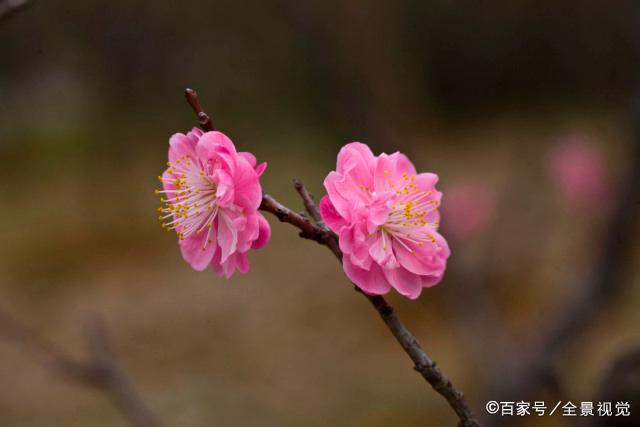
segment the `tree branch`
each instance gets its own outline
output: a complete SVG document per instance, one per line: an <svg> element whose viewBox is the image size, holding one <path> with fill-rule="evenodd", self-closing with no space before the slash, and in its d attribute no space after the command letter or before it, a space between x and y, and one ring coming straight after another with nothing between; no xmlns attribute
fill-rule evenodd
<svg viewBox="0 0 640 427"><path fill-rule="evenodd" d="M80 385L93 387L100 390L110 397L122 412L129 420L132 425L138 427L158 427L162 425L151 412L137 391L135 386L118 364L113 354L104 323L94 318L87 326L85 332L85 339L87 347L87 360L79 360L61 350L46 338L15 319L7 313L0 309L0 337L20 347L32 357L41 363L53 374Z"/></svg>
<svg viewBox="0 0 640 427"><path fill-rule="evenodd" d="M431 386L434 390L444 397L459 418L458 427L475 427L480 426L464 397L462 392L458 391L437 365L424 351L415 337L405 326L391 305L381 296L368 295L360 292L373 306L403 349L415 364L414 368ZM326 228L323 223L314 224L311 220L285 206L268 194L263 194L262 202L259 208L274 215L282 222L288 223L299 229L301 237L315 241L325 246L341 261L343 255L339 247L338 238L336 234ZM301 196L307 211L312 219L321 221L321 217L311 196L300 182L296 182L295 187ZM200 118L201 113L206 116L194 90L188 90L188 96L196 99L189 103Z"/></svg>

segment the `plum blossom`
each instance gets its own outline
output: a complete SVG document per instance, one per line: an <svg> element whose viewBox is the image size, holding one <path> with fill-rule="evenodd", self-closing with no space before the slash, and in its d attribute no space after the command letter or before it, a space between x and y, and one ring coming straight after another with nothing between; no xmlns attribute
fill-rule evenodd
<svg viewBox="0 0 640 427"><path fill-rule="evenodd" d="M343 147L338 154L336 170L329 173L324 182L328 194L321 199L320 208L323 220L339 237L340 248L343 253L343 267L346 275L365 293L373 295L386 294L392 288L411 299L417 298L425 287L435 286L442 279L450 252L446 240L437 232L439 224L439 206L443 195L434 188L439 176L432 173L417 173L413 165L406 156L398 152L388 155L374 156L367 145L354 141Z"/></svg>
<svg viewBox="0 0 640 427"><path fill-rule="evenodd" d="M553 181L569 208L585 216L599 216L605 213L610 190L605 168L603 155L599 148L585 136L578 134L563 137L551 150L548 157L548 169Z"/></svg>
<svg viewBox="0 0 640 427"><path fill-rule="evenodd" d="M485 229L491 224L495 217L496 211L496 195L494 191L485 184L476 180L467 181L456 183L446 188L447 198L446 208L443 208L443 216L446 221L446 230L450 237L460 240L471 238Z"/></svg>
<svg viewBox="0 0 640 427"><path fill-rule="evenodd" d="M266 245L270 237L270 228L265 218L257 210L261 202L262 192L259 178L266 168L266 163L257 164L255 156L247 152L237 152L233 142L221 132L213 131L204 133L196 127L186 134L178 133L170 137L167 168L159 178L164 188L156 191L162 198L163 207L158 208L163 229L176 231L183 258L197 271L202 271L210 265L217 274L228 278L237 270L245 274L249 269L247 253L250 249L257 249Z"/></svg>

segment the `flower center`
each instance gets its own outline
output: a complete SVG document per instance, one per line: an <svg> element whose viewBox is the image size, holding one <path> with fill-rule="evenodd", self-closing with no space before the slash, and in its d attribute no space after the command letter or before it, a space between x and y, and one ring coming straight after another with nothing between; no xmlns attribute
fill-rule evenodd
<svg viewBox="0 0 640 427"><path fill-rule="evenodd" d="M431 232L437 229L439 224L437 220L429 221L430 214L438 210L439 202L430 198L432 191L422 191L414 182L416 177L403 173L401 185L391 184L389 190L394 191L395 195L391 206L391 210L385 223L380 228L387 235L394 238L410 252L414 253L409 244L422 246L427 242L435 244L436 240Z"/></svg>
<svg viewBox="0 0 640 427"><path fill-rule="evenodd" d="M207 231L207 243L211 242L208 237L218 210L216 199L217 186L212 178L213 168L211 163L203 164L198 161L193 161L189 156L184 156L172 162L168 162L167 175L157 177L165 186L165 190L156 190L156 194L163 194L160 200L164 205L158 209L162 228L169 230L176 230L181 241L194 234L199 234L205 230Z"/></svg>

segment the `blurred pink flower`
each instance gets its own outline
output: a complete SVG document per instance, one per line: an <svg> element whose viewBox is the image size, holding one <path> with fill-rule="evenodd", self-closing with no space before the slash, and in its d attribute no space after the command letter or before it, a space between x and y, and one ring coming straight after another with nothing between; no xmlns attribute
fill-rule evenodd
<svg viewBox="0 0 640 427"><path fill-rule="evenodd" d="M195 270L201 271L211 264L217 274L228 278L237 270L245 274L249 269L247 251L264 247L270 237L270 228L266 220L257 210L261 202L262 192L259 177L266 168L266 163L257 164L254 156L247 152L237 152L232 141L222 133L215 131L203 133L200 129L195 128L186 134L177 133L170 138L167 168L160 178L163 186L161 201L166 206L159 208L163 228L176 231L183 257Z"/></svg>
<svg viewBox="0 0 640 427"><path fill-rule="evenodd" d="M338 154L336 171L330 172L324 182L328 195L322 198L320 205L322 216L327 225L338 234L340 246L343 253L343 267L346 274L358 287L368 294L377 295L384 294L393 288L403 295L413 299L417 298L424 287L434 286L442 279L450 252L446 241L437 231L439 223L438 208L442 194L434 188L439 177L432 173L417 174L413 165L405 155L398 153L374 156L367 145L355 142L345 145Z"/></svg>
<svg viewBox="0 0 640 427"><path fill-rule="evenodd" d="M586 215L601 215L606 206L606 201L609 191L602 154L597 146L581 135L572 135L563 139L554 146L550 152L548 159L549 172L555 184L570 208Z"/></svg>
<svg viewBox="0 0 640 427"><path fill-rule="evenodd" d="M492 221L495 216L495 205L496 201L494 192L484 184L479 182L474 181L472 182L463 182L452 185L446 189L447 195L447 203L442 213L445 219L446 226L446 230L450 235L456 239L461 240L469 238L486 228Z"/></svg>

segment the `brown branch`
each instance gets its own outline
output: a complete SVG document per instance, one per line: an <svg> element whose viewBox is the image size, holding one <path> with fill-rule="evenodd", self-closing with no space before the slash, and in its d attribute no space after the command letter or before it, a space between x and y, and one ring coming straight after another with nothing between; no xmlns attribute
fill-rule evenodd
<svg viewBox="0 0 640 427"><path fill-rule="evenodd" d="M204 111L199 100L197 93L195 90L188 88L185 91L185 97L188 103L197 115L198 120L199 124L204 131L210 131L214 130L212 122L210 118Z"/></svg>
<svg viewBox="0 0 640 427"><path fill-rule="evenodd" d="M342 260L342 253L339 247L337 236L326 228L322 228L318 225L314 224L306 217L294 211L283 205L268 194L263 194L262 202L259 208L264 211L269 212L276 216L281 222L285 222L293 225L300 230L300 237L315 241L320 244L327 246L338 259Z"/></svg>
<svg viewBox="0 0 640 427"><path fill-rule="evenodd" d="M132 425L138 427L158 427L162 425L151 412L142 399L133 383L118 364L113 354L105 327L101 321L94 319L86 326L85 337L87 348L87 356L85 360L80 360L64 352L46 338L15 319L7 313L0 309L0 338L4 339L23 349L28 355L43 364L51 373L71 382L81 385L95 388L105 393L116 405L129 420Z"/></svg>
<svg viewBox="0 0 640 427"><path fill-rule="evenodd" d="M405 326L391 305L381 296L374 296L361 293L369 300L398 342L414 363L414 368L430 384L433 389L444 397L459 418L458 427L475 427L480 426L464 397L462 392L458 391L437 365L424 351L415 337ZM280 203L268 194L263 194L262 202L259 208L274 215L282 222L288 223L299 229L301 237L315 241L325 246L341 261L343 255L340 249L336 234L329 230L321 223L315 224L304 216L292 210ZM302 198L306 209L312 219L322 219L311 196L301 183L296 182L295 186ZM201 113L206 116L198 100L195 91L189 91L189 96L193 97L190 104L199 117Z"/></svg>
<svg viewBox="0 0 640 427"><path fill-rule="evenodd" d="M6 19L12 15L16 12L22 9L30 4L29 0L0 0L0 21Z"/></svg>

